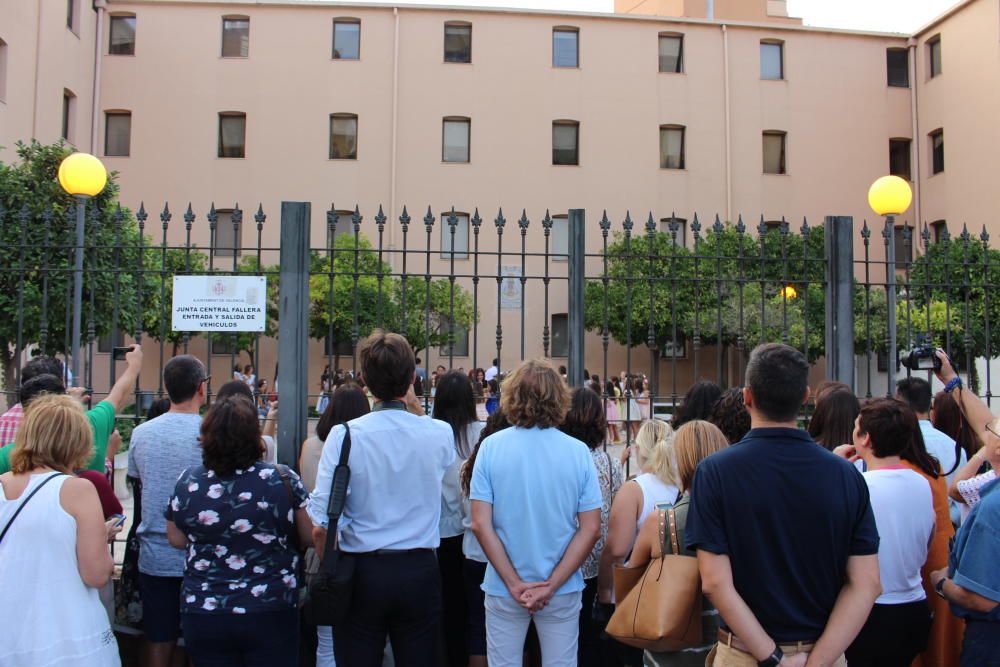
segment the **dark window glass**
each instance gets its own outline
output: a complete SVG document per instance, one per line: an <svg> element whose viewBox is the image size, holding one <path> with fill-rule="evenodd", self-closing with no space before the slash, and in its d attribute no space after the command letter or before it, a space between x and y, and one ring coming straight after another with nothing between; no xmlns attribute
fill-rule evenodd
<svg viewBox="0 0 1000 667"><path fill-rule="evenodd" d="M219 114L219 135L218 158L245 158L245 142L246 120L245 114Z"/></svg>
<svg viewBox="0 0 1000 667"><path fill-rule="evenodd" d="M660 167L666 169L685 169L685 128L681 126L661 126L660 131Z"/></svg>
<svg viewBox="0 0 1000 667"><path fill-rule="evenodd" d="M62 114L61 137L67 141L72 141L71 133L73 121L75 96L67 90L64 89Z"/></svg>
<svg viewBox="0 0 1000 667"><path fill-rule="evenodd" d="M766 42L760 42L760 62L761 78L771 80L779 80L783 79L783 45L780 43Z"/></svg>
<svg viewBox="0 0 1000 667"><path fill-rule="evenodd" d="M360 58L360 21L352 20L334 20L333 47L332 58L337 59L356 60Z"/></svg>
<svg viewBox="0 0 1000 667"><path fill-rule="evenodd" d="M940 37L935 37L927 43L929 58L929 65L930 77L936 77L942 73L942 65L941 42Z"/></svg>
<svg viewBox="0 0 1000 667"><path fill-rule="evenodd" d="M444 29L444 58L445 62L463 63L471 63L471 33L472 29L471 25L453 24L445 24Z"/></svg>
<svg viewBox="0 0 1000 667"><path fill-rule="evenodd" d="M895 268L901 270L905 269L913 260L913 246L914 240L912 227L909 228L910 236L909 240L904 239L904 229L901 225L894 227L893 239L895 256Z"/></svg>
<svg viewBox="0 0 1000 667"><path fill-rule="evenodd" d="M217 210L217 222L213 240L212 250L213 256L224 257L240 256L242 252L242 223L234 224L231 210ZM219 351L217 346L215 352Z"/></svg>
<svg viewBox="0 0 1000 667"><path fill-rule="evenodd" d="M931 223L931 229L933 242L937 243L943 241L947 228L947 224L945 220L938 220Z"/></svg>
<svg viewBox="0 0 1000 667"><path fill-rule="evenodd" d="M887 49L887 85L893 87L909 87L908 49L891 48L893 49Z"/></svg>
<svg viewBox="0 0 1000 667"><path fill-rule="evenodd" d="M568 357L568 314L551 314L551 345L550 352L552 357Z"/></svg>
<svg viewBox="0 0 1000 667"><path fill-rule="evenodd" d="M223 18L222 57L248 57L249 41L249 19L241 18L235 18L229 19Z"/></svg>
<svg viewBox="0 0 1000 667"><path fill-rule="evenodd" d="M675 73L679 73L683 72L683 36L679 35L661 35L659 38L659 72Z"/></svg>
<svg viewBox="0 0 1000 667"><path fill-rule="evenodd" d="M351 114L332 114L330 118L330 159L357 159L358 133L358 116Z"/></svg>
<svg viewBox="0 0 1000 667"><path fill-rule="evenodd" d="M783 132L772 132L763 132L763 171L767 174L786 174L786 134Z"/></svg>
<svg viewBox="0 0 1000 667"><path fill-rule="evenodd" d="M130 150L131 112L110 112L106 114L105 156L129 156Z"/></svg>
<svg viewBox="0 0 1000 667"><path fill-rule="evenodd" d="M116 55L134 55L135 47L136 16L111 16L110 21L110 35L109 54Z"/></svg>
<svg viewBox="0 0 1000 667"><path fill-rule="evenodd" d="M574 68L578 67L579 44L578 41L579 34L577 30L573 29L560 29L558 28L553 30L553 67L559 67Z"/></svg>
<svg viewBox="0 0 1000 667"><path fill-rule="evenodd" d="M889 144L889 160L890 164L889 173L911 181L911 170L910 153L911 141L907 139L890 139Z"/></svg>
<svg viewBox="0 0 1000 667"><path fill-rule="evenodd" d="M470 161L470 120L466 118L445 118L443 122L442 141L442 161L449 162L466 163Z"/></svg>
<svg viewBox="0 0 1000 667"><path fill-rule="evenodd" d="M932 174L940 173L944 171L944 147L943 130L938 129L930 134L932 157Z"/></svg>
<svg viewBox="0 0 1000 667"><path fill-rule="evenodd" d="M558 121L553 123L553 165L579 165L579 149L578 145L579 135L579 124L571 121Z"/></svg>

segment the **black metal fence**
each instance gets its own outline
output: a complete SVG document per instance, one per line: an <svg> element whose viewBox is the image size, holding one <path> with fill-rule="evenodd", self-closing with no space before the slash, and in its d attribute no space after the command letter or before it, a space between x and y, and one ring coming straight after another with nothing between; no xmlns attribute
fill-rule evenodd
<svg viewBox="0 0 1000 667"><path fill-rule="evenodd" d="M216 388L244 358L258 367L275 361L283 414L278 436L283 459L291 458L305 432L306 410L320 392L320 368L354 369L358 342L375 327L404 332L429 372L435 366L485 368L496 358L504 371L529 356L548 356L567 367L569 379L579 384L585 368L600 377L605 399L613 399L606 381L623 373L648 375L654 413L668 413L694 380L705 377L724 385L741 385L748 352L760 342L779 341L797 347L814 363L826 358L828 377L848 382L864 397L887 392L895 374L913 372L888 361L926 336L957 359L971 387L992 398L990 360L1000 351L1000 254L990 248L988 232L950 234L944 224L912 226L890 220L856 226L850 218L826 218L822 223L667 216L619 217L574 210L564 214L461 211L428 207L423 215L331 207L322 226L313 223L310 205L284 202L279 222L259 205L254 212L187 205L179 217L165 205L160 213L91 207L87 214L84 253L82 384L99 392L114 381L116 362L103 352L131 338L162 363L177 352L203 354ZM8 404L14 401L21 363L37 351L67 356L70 348L74 238L74 210L0 210L0 345ZM268 326L264 334L201 334L170 329L174 275L267 275ZM136 388L135 418L151 397L164 394L162 378L147 371ZM632 384L622 388L624 411L631 411Z"/></svg>

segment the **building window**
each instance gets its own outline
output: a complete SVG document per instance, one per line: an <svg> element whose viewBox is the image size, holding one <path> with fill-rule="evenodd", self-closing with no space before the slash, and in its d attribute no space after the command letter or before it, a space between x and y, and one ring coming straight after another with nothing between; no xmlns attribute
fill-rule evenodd
<svg viewBox="0 0 1000 667"><path fill-rule="evenodd" d="M774 41L761 41L760 46L760 73L761 79L772 80L780 80L784 79L783 57L783 43Z"/></svg>
<svg viewBox="0 0 1000 667"><path fill-rule="evenodd" d="M130 156L131 113L126 111L116 111L114 112L106 112L106 127L104 152L106 156Z"/></svg>
<svg viewBox="0 0 1000 667"><path fill-rule="evenodd" d="M947 224L945 219L933 221L930 225L933 242L938 243L944 240L947 230Z"/></svg>
<svg viewBox="0 0 1000 667"><path fill-rule="evenodd" d="M79 17L78 6L79 0L67 0L67 6L66 23L67 27L75 33L79 33L79 22L78 24Z"/></svg>
<svg viewBox="0 0 1000 667"><path fill-rule="evenodd" d="M444 25L444 61L454 63L471 63L471 35L472 27L470 23L454 22L449 22Z"/></svg>
<svg viewBox="0 0 1000 667"><path fill-rule="evenodd" d="M360 20L353 18L338 18L333 20L333 38L332 59L356 60L360 59Z"/></svg>
<svg viewBox="0 0 1000 667"><path fill-rule="evenodd" d="M913 245L914 239L912 226L906 226L909 230L909 241L904 240L904 226L895 226L893 232L893 239L895 258L895 268L899 270L904 270L913 260Z"/></svg>
<svg viewBox="0 0 1000 667"><path fill-rule="evenodd" d="M661 33L659 36L659 72L664 73L683 73L683 35L670 33Z"/></svg>
<svg viewBox="0 0 1000 667"><path fill-rule="evenodd" d="M927 45L929 60L929 70L931 78L938 76L942 73L942 65L941 40L940 36L936 36L927 41Z"/></svg>
<svg viewBox="0 0 1000 667"><path fill-rule="evenodd" d="M353 160L357 159L358 137L358 118L356 114L340 113L330 114L330 144L329 159L348 159Z"/></svg>
<svg viewBox="0 0 1000 667"><path fill-rule="evenodd" d="M250 22L248 17L224 17L222 21L222 57L243 58L248 57L249 43L249 28Z"/></svg>
<svg viewBox="0 0 1000 667"><path fill-rule="evenodd" d="M550 234L550 242L549 251L552 256L552 261L568 261L568 217L565 213L552 216L552 226Z"/></svg>
<svg viewBox="0 0 1000 667"><path fill-rule="evenodd" d="M560 314L551 314L551 347L550 349L551 357L568 357L568 315L564 313Z"/></svg>
<svg viewBox="0 0 1000 667"><path fill-rule="evenodd" d="M449 221L452 211L442 212L439 218L439 223L441 238L440 255L442 259L451 259L453 253L455 259L468 259L469 247L469 214L465 213L455 212L456 223L453 236L451 232L452 228Z"/></svg>
<svg viewBox="0 0 1000 667"><path fill-rule="evenodd" d="M7 43L2 39L0 39L0 102L6 102L6 97L7 64Z"/></svg>
<svg viewBox="0 0 1000 667"><path fill-rule="evenodd" d="M553 67L568 68L575 68L579 67L579 29L570 27L559 27L553 29L553 44L552 49Z"/></svg>
<svg viewBox="0 0 1000 667"><path fill-rule="evenodd" d="M932 162L932 175L940 173L944 171L944 148L943 129L937 129L929 134L931 146Z"/></svg>
<svg viewBox="0 0 1000 667"><path fill-rule="evenodd" d="M911 181L911 150L911 140L907 139L889 139L889 173Z"/></svg>
<svg viewBox="0 0 1000 667"><path fill-rule="evenodd" d="M659 232L666 234L676 247L686 247L687 222L686 219L678 218L660 218ZM671 222L676 222L676 238L674 238L671 229Z"/></svg>
<svg viewBox="0 0 1000 667"><path fill-rule="evenodd" d="M552 157L553 165L579 165L579 123L575 121L560 120L553 122L553 144Z"/></svg>
<svg viewBox="0 0 1000 667"><path fill-rule="evenodd" d="M114 15L110 17L110 40L108 53L111 55L134 55L135 49L135 40L136 20L136 16L124 16Z"/></svg>
<svg viewBox="0 0 1000 667"><path fill-rule="evenodd" d="M76 103L76 97L74 93L68 89L64 89L63 99L61 133L62 138L68 142L72 143L74 138Z"/></svg>
<svg viewBox="0 0 1000 667"><path fill-rule="evenodd" d="M890 48L886 50L887 58L887 85L891 87L898 87L909 88L909 82L908 49L904 48Z"/></svg>
<svg viewBox="0 0 1000 667"><path fill-rule="evenodd" d="M468 330L456 326L453 332L450 331L451 321L447 316L442 316L439 331L442 336L447 337L449 332L453 335L453 345L449 348L447 341L439 348L439 354L443 357L469 357L469 334Z"/></svg>
<svg viewBox="0 0 1000 667"><path fill-rule="evenodd" d="M125 334L120 328L97 338L97 352L102 353L111 353L115 347L124 347Z"/></svg>
<svg viewBox="0 0 1000 667"><path fill-rule="evenodd" d="M660 125L660 168L665 169L685 169L685 127L678 125Z"/></svg>
<svg viewBox="0 0 1000 667"><path fill-rule="evenodd" d="M469 118L459 117L445 117L443 121L442 142L442 162L468 163L470 159L470 138L471 122Z"/></svg>
<svg viewBox="0 0 1000 667"><path fill-rule="evenodd" d="M675 337L672 335L663 339L659 345L659 357L663 359L682 359L686 357L686 339L683 333L678 331Z"/></svg>
<svg viewBox="0 0 1000 667"><path fill-rule="evenodd" d="M351 341L347 339L339 341L333 340L328 336L324 338L324 356L339 356L349 357L353 355L353 347Z"/></svg>
<svg viewBox="0 0 1000 667"><path fill-rule="evenodd" d="M219 114L219 135L218 158L245 158L246 113L237 112L225 112Z"/></svg>
<svg viewBox="0 0 1000 667"><path fill-rule="evenodd" d="M242 222L234 224L232 216L232 210L216 210L217 222L212 245L212 254L217 257L227 257L240 256L242 248Z"/></svg>
<svg viewBox="0 0 1000 667"><path fill-rule="evenodd" d="M327 224L327 248L334 247L336 239L344 236L354 237L353 217L354 211L348 210L335 210L336 219L333 231Z"/></svg>
<svg viewBox="0 0 1000 667"><path fill-rule="evenodd" d="M227 356L238 355L241 351L238 347L235 334L214 334L209 337L212 344L212 356Z"/></svg>
<svg viewBox="0 0 1000 667"><path fill-rule="evenodd" d="M763 170L765 174L786 174L786 133L782 131L765 131L762 136L763 144Z"/></svg>

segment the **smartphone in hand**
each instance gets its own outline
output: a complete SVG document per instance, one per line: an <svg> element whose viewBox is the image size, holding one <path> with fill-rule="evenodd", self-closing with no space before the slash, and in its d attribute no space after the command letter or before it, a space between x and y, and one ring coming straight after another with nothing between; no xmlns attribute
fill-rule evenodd
<svg viewBox="0 0 1000 667"><path fill-rule="evenodd" d="M118 361L124 361L128 353L132 351L132 346L127 346L123 347L113 347L113 360Z"/></svg>
<svg viewBox="0 0 1000 667"><path fill-rule="evenodd" d="M118 527L123 525L126 519L126 515L122 514L115 514L110 517L109 521L113 520L113 526Z"/></svg>

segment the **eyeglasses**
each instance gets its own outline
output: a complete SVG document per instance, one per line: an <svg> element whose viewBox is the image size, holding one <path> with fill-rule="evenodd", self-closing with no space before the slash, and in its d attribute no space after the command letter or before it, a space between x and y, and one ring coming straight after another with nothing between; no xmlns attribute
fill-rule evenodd
<svg viewBox="0 0 1000 667"><path fill-rule="evenodd" d="M1000 439L1000 419L987 423L984 428L990 433L996 437Z"/></svg>
<svg viewBox="0 0 1000 667"><path fill-rule="evenodd" d="M211 375L207 375L199 381L199 385L202 383L206 383L210 381L211 377Z"/></svg>

